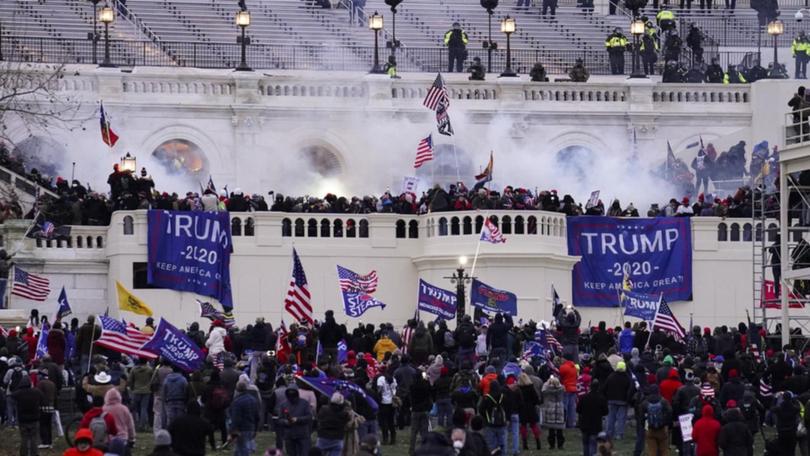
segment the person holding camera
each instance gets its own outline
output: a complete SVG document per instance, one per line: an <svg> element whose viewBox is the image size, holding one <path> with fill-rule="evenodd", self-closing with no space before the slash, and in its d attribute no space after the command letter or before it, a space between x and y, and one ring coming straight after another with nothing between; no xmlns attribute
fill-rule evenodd
<svg viewBox="0 0 810 456"><path fill-rule="evenodd" d="M454 22L451 29L446 32L444 36L444 43L447 47L449 60L448 67L448 72L452 73L455 66L457 72L463 72L463 63L467 56L466 44L467 45L469 41L467 33L463 30L458 22Z"/></svg>

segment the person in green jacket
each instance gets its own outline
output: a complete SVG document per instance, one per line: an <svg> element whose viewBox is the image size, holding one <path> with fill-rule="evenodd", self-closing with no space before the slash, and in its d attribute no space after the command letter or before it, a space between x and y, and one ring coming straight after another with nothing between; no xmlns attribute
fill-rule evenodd
<svg viewBox="0 0 810 456"><path fill-rule="evenodd" d="M149 426L149 407L151 403L151 383L154 371L147 363L146 359L140 357L135 368L133 368L130 374L130 380L129 385L132 389L132 409L135 413L137 417L135 425L138 431L145 431Z"/></svg>

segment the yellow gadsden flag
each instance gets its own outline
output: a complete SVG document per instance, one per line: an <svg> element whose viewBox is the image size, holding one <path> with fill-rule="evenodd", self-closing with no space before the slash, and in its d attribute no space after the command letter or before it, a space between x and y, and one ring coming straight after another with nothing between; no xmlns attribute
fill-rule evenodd
<svg viewBox="0 0 810 456"><path fill-rule="evenodd" d="M152 316L153 314L152 310L141 300L135 296L123 286L120 282L116 281L116 286L118 295L119 309L146 316Z"/></svg>

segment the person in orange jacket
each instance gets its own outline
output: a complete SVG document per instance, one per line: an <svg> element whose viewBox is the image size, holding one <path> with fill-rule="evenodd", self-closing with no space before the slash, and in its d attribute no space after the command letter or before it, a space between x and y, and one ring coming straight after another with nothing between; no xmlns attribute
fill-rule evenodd
<svg viewBox="0 0 810 456"><path fill-rule="evenodd" d="M77 431L75 438L75 446L64 451L63 456L103 456L103 453L99 450L92 447L93 436L90 429L84 428Z"/></svg>
<svg viewBox="0 0 810 456"><path fill-rule="evenodd" d="M559 367L560 376L560 380L565 391L563 400L565 413L566 425L567 429L576 427L576 408L577 392L578 366L574 363L572 354L567 352L564 356L566 361Z"/></svg>

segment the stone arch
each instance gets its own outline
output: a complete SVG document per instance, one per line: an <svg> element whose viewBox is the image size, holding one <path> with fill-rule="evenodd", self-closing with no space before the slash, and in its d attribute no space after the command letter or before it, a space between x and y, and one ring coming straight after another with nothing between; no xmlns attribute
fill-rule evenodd
<svg viewBox="0 0 810 456"><path fill-rule="evenodd" d="M204 155L206 162L206 174L210 170L215 170L219 174L233 174L235 170L235 160L232 160L230 156L223 156L222 141L215 141L205 132L198 127L182 124L172 124L158 130L153 133L149 136L141 143L140 148L134 150L149 151L155 151L164 143L176 140L186 141L195 145L201 150ZM207 179L207 175L203 176ZM197 179L201 181L204 179Z"/></svg>
<svg viewBox="0 0 810 456"><path fill-rule="evenodd" d="M35 168L43 175L54 177L61 171L60 166L68 162L66 158L68 153L64 146L50 138L34 135L29 135L28 137L16 143L12 152L13 154L24 158L27 171Z"/></svg>

